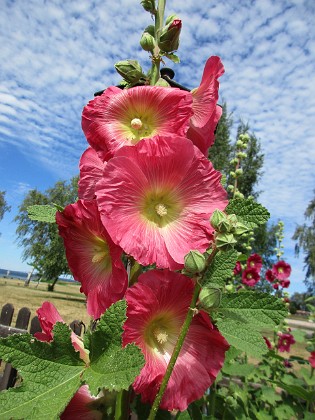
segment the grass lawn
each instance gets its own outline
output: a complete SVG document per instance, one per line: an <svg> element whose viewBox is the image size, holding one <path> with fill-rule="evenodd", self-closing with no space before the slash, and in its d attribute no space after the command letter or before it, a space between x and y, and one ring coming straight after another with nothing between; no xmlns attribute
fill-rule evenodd
<svg viewBox="0 0 315 420"><path fill-rule="evenodd" d="M24 287L24 281L15 279L6 279L0 278L0 305L1 309L7 303L11 303L15 309L12 325L15 325L15 321L18 311L23 307L28 307L31 311L31 318L36 315L36 311L44 301L49 301L54 304L65 322L70 323L75 319L83 322L88 326L91 318L87 315L85 303L85 295L80 292L80 283L63 283L58 281L53 292L47 291L47 283L40 283L37 287L37 282L31 282L28 287Z"/></svg>

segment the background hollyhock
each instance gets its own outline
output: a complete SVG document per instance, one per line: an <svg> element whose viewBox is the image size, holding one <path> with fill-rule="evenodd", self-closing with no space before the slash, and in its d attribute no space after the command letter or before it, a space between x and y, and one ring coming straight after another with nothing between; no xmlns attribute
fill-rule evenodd
<svg viewBox="0 0 315 420"><path fill-rule="evenodd" d="M55 307L52 303L45 301L42 305L37 311L38 318L43 332L38 332L33 335L39 340L49 342L53 340L53 329L56 323L56 322L60 322L65 323L64 321ZM89 362L89 354L88 350L84 349L83 343L81 339L73 332L71 332L71 339L73 347L77 350L80 354L81 359L87 363Z"/></svg>
<svg viewBox="0 0 315 420"><path fill-rule="evenodd" d="M252 254L252 255L248 257L247 262L247 266L248 268L252 268L256 269L259 273L262 267L262 259L260 255L256 254Z"/></svg>
<svg viewBox="0 0 315 420"><path fill-rule="evenodd" d="M260 279L260 276L257 270L256 269L251 267L252 268L247 268L243 271L242 276L242 283L248 286L252 287L257 284L257 283Z"/></svg>
<svg viewBox="0 0 315 420"><path fill-rule="evenodd" d="M182 325L186 316L191 300L194 288L194 283L191 279L183 275L165 270L161 271L153 270L141 275L137 284L126 291L127 309L127 320L124 326L123 345L134 342L141 348L145 357L146 363L133 385L136 393L140 393L143 401L152 403L164 375ZM215 379L224 362L224 354L229 345L217 330L213 327L207 314L201 310L193 319L161 403L161 407L168 410L185 410L190 402L200 398Z"/></svg>
<svg viewBox="0 0 315 420"><path fill-rule="evenodd" d="M60 419L63 420L102 420L103 416L102 412L97 410L97 409L101 404L103 398L99 398L95 397L90 394L89 389L87 385L82 385L70 401L64 412L61 414Z"/></svg>
<svg viewBox="0 0 315 420"><path fill-rule="evenodd" d="M144 138L151 138L157 135L175 134L185 136L192 113L192 97L191 93L174 88L169 88L154 86L140 86L124 90L114 87L108 88L105 92L88 103L83 110L82 119L82 128L88 141L104 160L112 157L116 150L125 145L134 145Z"/></svg>
<svg viewBox="0 0 315 420"><path fill-rule="evenodd" d="M289 278L291 273L291 268L290 264L289 264L284 261L278 261L277 263L273 265L272 270L272 272L277 279L280 280L284 280Z"/></svg>
<svg viewBox="0 0 315 420"><path fill-rule="evenodd" d="M280 352L289 352L290 350L290 346L294 344L295 343L295 339L294 338L291 334L287 333L279 333L279 338L277 347Z"/></svg>
<svg viewBox="0 0 315 420"><path fill-rule="evenodd" d="M315 370L315 351L313 352L311 352L310 357L308 359L309 362L313 369L314 368Z"/></svg>
<svg viewBox="0 0 315 420"><path fill-rule="evenodd" d="M133 147L124 147L108 162L102 178L96 185L96 195L102 221L115 243L121 246L126 253L131 255L142 265L156 264L160 268L177 269L183 267L185 255L192 249L204 252L213 238L213 231L209 220L215 208L222 210L227 206L226 193L220 183L221 174L213 169L212 165L189 140L176 136L168 137L158 137L153 141L142 141Z"/></svg>
<svg viewBox="0 0 315 420"><path fill-rule="evenodd" d="M267 281L271 283L275 281L276 279L275 275L273 274L272 270L268 269L265 274L265 277Z"/></svg>
<svg viewBox="0 0 315 420"><path fill-rule="evenodd" d="M95 200L89 201L78 200L79 201L66 207L63 212L57 212L56 219L59 229L59 234L63 237L68 263L75 279L81 282L81 290L87 297L87 312L96 319L113 303L122 298L125 292L127 285L127 274L121 260L122 250L113 243L101 222Z"/></svg>
<svg viewBox="0 0 315 420"><path fill-rule="evenodd" d="M103 173L106 163L101 160L96 152L91 146L82 154L79 165L80 171L80 176L78 184L78 198L85 200L91 200L95 198L95 186L96 182L100 179Z"/></svg>

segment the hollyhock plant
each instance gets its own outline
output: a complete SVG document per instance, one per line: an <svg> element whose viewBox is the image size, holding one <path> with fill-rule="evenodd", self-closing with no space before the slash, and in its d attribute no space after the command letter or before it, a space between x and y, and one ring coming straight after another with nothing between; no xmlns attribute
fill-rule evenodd
<svg viewBox="0 0 315 420"><path fill-rule="evenodd" d="M247 267L250 268L254 268L257 272L261 272L260 271L262 267L262 259L260 255L256 254L252 254L252 255L248 257L247 262Z"/></svg>
<svg viewBox="0 0 315 420"><path fill-rule="evenodd" d="M280 280L284 280L289 278L291 273L291 268L290 264L286 263L286 262L281 260L274 264L272 268L272 272L277 279Z"/></svg>
<svg viewBox="0 0 315 420"><path fill-rule="evenodd" d="M127 320L124 326L123 345L134 342L142 349L146 363L133 385L135 392L141 394L143 402L152 402L161 383L182 325L186 316L194 290L194 282L184 275L166 270L153 270L140 275L138 283L126 291L127 311ZM212 324L208 315L202 310L194 317L162 400L161 407L168 410L185 410L192 401L199 399L210 386L215 379L224 362L224 353L230 346Z"/></svg>
<svg viewBox="0 0 315 420"><path fill-rule="evenodd" d="M217 105L219 84L218 79L224 72L224 68L220 58L216 56L212 56L207 61L204 70L201 82L199 87L191 91L193 98L193 111L194 113L190 120L190 127L187 135L200 150L206 155L209 147L214 143L214 132L222 113L222 108Z"/></svg>
<svg viewBox="0 0 315 420"><path fill-rule="evenodd" d="M53 332L54 325L58 322L65 323L58 311L52 303L45 301L40 308L36 312L43 332L38 332L33 335L39 340L49 342L53 340ZM77 336L74 332L71 332L71 339L73 347L77 350L80 354L81 359L88 363L89 361L88 351L84 347L81 338Z"/></svg>
<svg viewBox="0 0 315 420"><path fill-rule="evenodd" d="M178 136L161 136L152 141L142 141L133 147L124 147L108 162L102 178L96 185L96 195L102 221L113 241L127 253L131 255L141 264L146 266L155 263L158 268L178 269L183 267L184 257L191 249L203 252L209 247L209 243L213 240L213 229L210 224L210 217L215 209L223 210L227 204L226 193L220 183L221 175L190 141Z"/></svg>
<svg viewBox="0 0 315 420"><path fill-rule="evenodd" d="M96 182L100 179L103 173L106 163L101 160L96 152L91 146L82 154L79 165L80 171L80 176L78 184L78 198L85 200L91 200L95 198L95 186Z"/></svg>
<svg viewBox="0 0 315 420"><path fill-rule="evenodd" d="M242 267L240 261L237 261L233 271L233 274L236 275L240 274L242 270Z"/></svg>
<svg viewBox="0 0 315 420"><path fill-rule="evenodd" d="M268 269L265 274L265 277L268 282L273 283L276 279L276 278L271 269Z"/></svg>
<svg viewBox="0 0 315 420"><path fill-rule="evenodd" d="M290 280L288 279L282 279L284 280L280 280L279 283L282 288L288 288L290 285Z"/></svg>
<svg viewBox="0 0 315 420"><path fill-rule="evenodd" d="M290 346L294 344L295 343L295 339L294 338L291 334L287 333L279 333L279 338L277 347L280 352L289 352L290 350Z"/></svg>
<svg viewBox="0 0 315 420"><path fill-rule="evenodd" d="M99 318L100 316L110 305L123 297L127 286L127 273L121 260L122 250L113 243L101 222L99 214L95 200L87 201L79 200L74 204L68 205L63 212L57 212L56 219L59 229L59 234L63 237L66 253L67 260L71 271L75 279L81 283L81 290L87 297L87 312L95 319Z"/></svg>
<svg viewBox="0 0 315 420"><path fill-rule="evenodd" d="M313 369L314 368L315 370L315 351L313 351L308 359L309 362Z"/></svg>
<svg viewBox="0 0 315 420"><path fill-rule="evenodd" d="M252 268L247 268L243 271L242 276L242 283L246 285L251 287L255 286L260 279L260 276L257 270L256 269L251 267Z"/></svg>
<svg viewBox="0 0 315 420"><path fill-rule="evenodd" d="M105 92L88 103L83 110L82 119L82 128L89 143L98 153L103 160L109 159L121 147L127 145L134 145L144 138L152 138L158 135L169 135L176 134L184 137L188 129L189 120L192 115L192 97L191 93L175 88L170 88L154 86L139 86L123 90L115 87L108 88Z"/></svg>
<svg viewBox="0 0 315 420"><path fill-rule="evenodd" d="M74 420L72 419L81 420L103 420L103 414L101 410L99 412L98 407L102 408L101 405L104 397L95 397L90 394L89 389L87 385L82 385L79 389L75 394L60 417L61 420Z"/></svg>

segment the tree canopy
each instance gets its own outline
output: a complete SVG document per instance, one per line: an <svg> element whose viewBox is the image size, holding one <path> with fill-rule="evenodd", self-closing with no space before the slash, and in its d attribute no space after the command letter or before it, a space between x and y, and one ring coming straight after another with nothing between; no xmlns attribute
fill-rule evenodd
<svg viewBox="0 0 315 420"><path fill-rule="evenodd" d="M306 221L303 225L298 225L292 238L294 240L297 242L295 248L296 255L299 255L301 251L304 253L304 260L305 278L304 282L307 287L308 292L314 295L315 293L315 197L310 201L310 202L304 214ZM313 194L315 195L315 189Z"/></svg>
<svg viewBox="0 0 315 420"><path fill-rule="evenodd" d="M4 191L0 191L0 221L2 220L4 215L6 211L10 211L10 207L7 203L5 197L6 192Z"/></svg>
<svg viewBox="0 0 315 420"><path fill-rule="evenodd" d="M18 224L16 231L18 239L18 244L23 248L23 252L22 256L24 261L27 260L30 265L34 267L42 279L53 282L49 289L53 290L54 285L61 274L70 274L66 258L62 239L59 235L57 225L52 223L48 223L31 220L28 215L27 208L32 205L41 204L39 205L56 204L63 207L77 200L77 187L78 177L73 177L69 182L65 181L58 181L54 186L43 193L35 189L29 191L19 207L19 213L14 219Z"/></svg>

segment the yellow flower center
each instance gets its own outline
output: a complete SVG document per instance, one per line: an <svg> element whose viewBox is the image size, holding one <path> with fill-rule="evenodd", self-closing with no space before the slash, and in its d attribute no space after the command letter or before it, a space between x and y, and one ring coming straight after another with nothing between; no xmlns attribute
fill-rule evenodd
<svg viewBox="0 0 315 420"><path fill-rule="evenodd" d="M143 126L143 124L141 120L142 119L136 118L135 118L131 120L131 127L136 130L140 130Z"/></svg>
<svg viewBox="0 0 315 420"><path fill-rule="evenodd" d="M168 336L168 334L166 330L158 326L153 330L153 334L159 344L163 344L167 342Z"/></svg>
<svg viewBox="0 0 315 420"><path fill-rule="evenodd" d="M111 259L107 242L100 238L96 237L93 242L92 252L91 259L92 263L97 264L102 264L103 269L111 270Z"/></svg>
<svg viewBox="0 0 315 420"><path fill-rule="evenodd" d="M252 274L247 274L247 279L252 279Z"/></svg>
<svg viewBox="0 0 315 420"><path fill-rule="evenodd" d="M153 223L159 227L162 228L166 226L170 223L175 221L179 218L180 214L184 207L183 203L179 198L176 192L169 190L163 190L159 188L155 188L154 190L149 192L143 199L139 206L140 214L148 221Z"/></svg>
<svg viewBox="0 0 315 420"><path fill-rule="evenodd" d="M180 327L177 323L173 314L168 312L158 314L154 319L151 319L144 331L144 339L147 345L154 353L166 358L171 355L179 333Z"/></svg>
<svg viewBox="0 0 315 420"><path fill-rule="evenodd" d="M278 268L278 273L280 273L280 274L284 272L283 268L281 267Z"/></svg>

